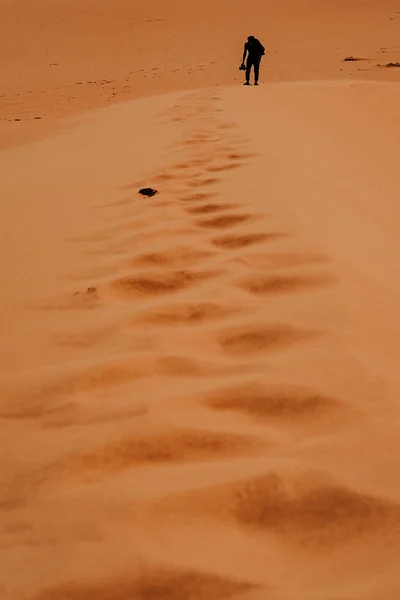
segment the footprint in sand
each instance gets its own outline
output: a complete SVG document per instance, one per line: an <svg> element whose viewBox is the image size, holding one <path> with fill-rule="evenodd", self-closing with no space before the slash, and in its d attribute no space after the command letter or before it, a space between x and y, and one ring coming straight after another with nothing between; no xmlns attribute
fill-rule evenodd
<svg viewBox="0 0 400 600"><path fill-rule="evenodd" d="M222 156L228 160L241 160L249 158L253 158L259 156L260 156L260 154L247 152L228 152Z"/></svg>
<svg viewBox="0 0 400 600"><path fill-rule="evenodd" d="M160 252L151 252L138 255L132 262L133 265L152 267L169 267L180 268L193 266L216 255L214 252L210 251L197 250L188 246L184 246L182 247L177 247Z"/></svg>
<svg viewBox="0 0 400 600"><path fill-rule="evenodd" d="M213 160L208 157L204 157L206 158L195 158L183 163L178 163L172 166L171 169L179 171L185 170L192 169L199 166L203 166L208 164Z"/></svg>
<svg viewBox="0 0 400 600"><path fill-rule="evenodd" d="M261 323L229 329L222 333L217 338L217 342L221 350L228 355L252 355L265 352L271 352L288 348L301 342L309 340L317 335L318 333L282 324L272 324L269 326Z"/></svg>
<svg viewBox="0 0 400 600"><path fill-rule="evenodd" d="M196 302L198 303L175 304L166 308L148 312L138 317L135 322L155 326L169 326L174 327L177 325L199 325L207 322L226 318L238 313L239 309L210 302Z"/></svg>
<svg viewBox="0 0 400 600"><path fill-rule="evenodd" d="M309 252L275 252L273 253L267 253L247 254L243 262L253 269L272 269L299 268L305 266L323 263L327 262L327 258L320 254Z"/></svg>
<svg viewBox="0 0 400 600"><path fill-rule="evenodd" d="M179 142L179 143L174 145L176 145L186 147L203 147L207 144L208 146L214 143L219 141L219 138L210 136L206 136L202 137L196 136Z"/></svg>
<svg viewBox="0 0 400 600"><path fill-rule="evenodd" d="M162 568L142 566L139 569L131 566L125 575L120 573L117 578L108 579L102 578L80 582L72 581L58 586L45 589L34 596L31 600L118 600L159 600L240 600L241 595L256 589L257 585L212 574L181 569L164 567Z"/></svg>
<svg viewBox="0 0 400 600"><path fill-rule="evenodd" d="M206 205L184 208L187 213L196 215L200 214L212 214L216 212L221 212L230 210L235 208L238 206L235 204L206 204Z"/></svg>
<svg viewBox="0 0 400 600"><path fill-rule="evenodd" d="M223 272L219 271L203 271L183 270L181 271L163 272L128 276L115 280L110 287L120 295L132 298L139 298L143 296L154 296L175 293L182 291L202 282L218 277Z"/></svg>
<svg viewBox="0 0 400 600"><path fill-rule="evenodd" d="M208 186L213 185L219 182L221 180L217 178L213 178L209 177L211 178L203 178L195 179L195 178L187 180L186 183L189 187L195 187L193 188Z"/></svg>
<svg viewBox="0 0 400 600"><path fill-rule="evenodd" d="M343 408L343 404L339 399L324 395L311 389L284 385L280 386L266 385L252 381L245 384L213 391L201 397L200 401L206 405L218 411L230 411L242 413L254 419L259 423L260 419L289 425L300 424L305 425L318 419L327 418L332 419L333 414Z"/></svg>
<svg viewBox="0 0 400 600"><path fill-rule="evenodd" d="M211 166L206 168L206 171L211 173L216 172L222 172L236 169L245 166L245 163L235 162L234 163L230 163L221 165Z"/></svg>
<svg viewBox="0 0 400 600"><path fill-rule="evenodd" d="M227 376L225 377L235 376L241 373L246 373L258 371L258 365L252 363L251 365L236 365L227 366L225 361L221 362L214 360L206 360L194 359L179 355L167 355L169 356L159 357L155 360L152 375L156 375L169 377L206 378L212 378L220 376Z"/></svg>
<svg viewBox="0 0 400 600"><path fill-rule="evenodd" d="M272 533L286 543L308 551L327 552L342 548L346 544L365 544L369 539L378 544L381 539L400 544L400 504L367 493L359 492L331 481L320 479L314 474L306 473L301 477L294 478L290 474L271 472L262 476L242 481L164 499L164 510L168 515L168 507L172 515L180 509L215 518L222 521L232 522L257 534Z"/></svg>
<svg viewBox="0 0 400 600"><path fill-rule="evenodd" d="M209 431L181 429L157 433L136 434L107 444L92 452L69 457L61 464L57 465L56 471L51 479L57 481L70 477L84 478L105 476L123 470L150 464L165 464L200 461L209 459L240 456L254 452L260 447L253 439L238 435L225 433L214 433Z"/></svg>
<svg viewBox="0 0 400 600"><path fill-rule="evenodd" d="M199 220L196 221L196 225L203 228L214 229L219 229L230 228L240 224L252 218L251 215L245 214L240 214L236 215L222 215L207 219Z"/></svg>
<svg viewBox="0 0 400 600"><path fill-rule="evenodd" d="M162 173L152 178L152 181L154 181L154 183L162 183L170 181L176 179L177 176L173 174L167 173Z"/></svg>
<svg viewBox="0 0 400 600"><path fill-rule="evenodd" d="M287 237L284 233L249 233L247 234L227 235L214 238L212 241L213 245L219 248L227 250L236 250L265 242L272 242Z"/></svg>
<svg viewBox="0 0 400 600"><path fill-rule="evenodd" d="M217 196L217 194L215 193L197 193L193 194L186 194L179 199L183 202L203 202Z"/></svg>
<svg viewBox="0 0 400 600"><path fill-rule="evenodd" d="M277 276L265 276L259 275L241 279L236 285L240 288L254 295L265 296L283 294L291 294L295 293L313 291L317 289L325 287L333 282L333 278L325 275L315 276L289 276L283 275Z"/></svg>

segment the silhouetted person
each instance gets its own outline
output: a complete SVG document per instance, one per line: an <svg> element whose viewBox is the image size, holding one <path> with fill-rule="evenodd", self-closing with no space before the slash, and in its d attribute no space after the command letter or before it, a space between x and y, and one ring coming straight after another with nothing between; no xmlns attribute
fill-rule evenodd
<svg viewBox="0 0 400 600"><path fill-rule="evenodd" d="M265 49L262 45L260 41L253 36L249 36L244 46L244 50L242 62L242 69L245 63L247 53L246 72L246 81L244 85L250 85L250 80L251 68L254 67L254 85L258 85L259 71L260 62L262 57L265 53Z"/></svg>

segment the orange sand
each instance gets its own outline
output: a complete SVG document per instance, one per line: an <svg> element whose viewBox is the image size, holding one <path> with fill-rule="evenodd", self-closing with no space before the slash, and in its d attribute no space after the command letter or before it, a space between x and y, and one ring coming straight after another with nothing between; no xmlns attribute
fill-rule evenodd
<svg viewBox="0 0 400 600"><path fill-rule="evenodd" d="M395 2L257 2L249 20L240 4L213 3L134 6L132 2L0 0L1 18L8 26L1 42L1 214L0 225L2 292L0 411L0 599L19 600L393 600L399 596L400 505L398 420L400 332L399 316L400 182L398 178L400 71L376 66L400 60L398 7ZM271 52L264 61L261 88L242 88L239 66L244 38L253 31ZM138 196L137 188L150 185L160 190L151 200ZM369 58L369 62L341 63L347 55Z"/></svg>

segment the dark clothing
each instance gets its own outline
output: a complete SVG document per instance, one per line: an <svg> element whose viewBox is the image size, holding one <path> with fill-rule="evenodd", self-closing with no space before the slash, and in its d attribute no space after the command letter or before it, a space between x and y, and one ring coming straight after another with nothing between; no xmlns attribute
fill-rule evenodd
<svg viewBox="0 0 400 600"><path fill-rule="evenodd" d="M244 51L248 53L249 58L256 59L261 59L265 52L265 48L264 48L259 40L255 39L251 41L247 41L244 46Z"/></svg>
<svg viewBox="0 0 400 600"><path fill-rule="evenodd" d="M259 70L261 57L255 56L253 56L249 54L247 59L246 66L246 81L249 82L250 80L251 69L253 66L254 70L254 80L256 84L258 82L259 74Z"/></svg>
<svg viewBox="0 0 400 600"><path fill-rule="evenodd" d="M254 70L254 77L255 83L258 83L260 62L262 57L265 53L265 49L259 40L255 38L252 38L247 41L244 46L243 64L247 53L246 72L246 82L248 83L250 79L251 69L253 66Z"/></svg>

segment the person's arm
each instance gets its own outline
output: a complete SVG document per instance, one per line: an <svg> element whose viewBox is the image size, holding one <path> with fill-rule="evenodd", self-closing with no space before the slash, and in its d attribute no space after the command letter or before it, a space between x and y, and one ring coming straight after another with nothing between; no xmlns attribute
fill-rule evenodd
<svg viewBox="0 0 400 600"><path fill-rule="evenodd" d="M242 64L244 64L247 52L247 45L245 42L243 56L242 60Z"/></svg>

